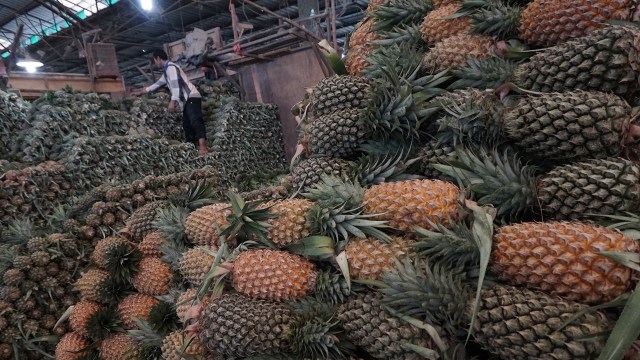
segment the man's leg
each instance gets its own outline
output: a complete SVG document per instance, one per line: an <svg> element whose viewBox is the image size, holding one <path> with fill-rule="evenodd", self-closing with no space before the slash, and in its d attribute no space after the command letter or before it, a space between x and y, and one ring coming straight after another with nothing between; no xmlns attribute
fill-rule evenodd
<svg viewBox="0 0 640 360"><path fill-rule="evenodd" d="M189 98L185 105L184 117L189 123L188 125L195 143L198 148L199 153L203 154L208 151L206 144L206 129L204 123L201 106L201 98ZM185 122L185 129L187 125Z"/></svg>

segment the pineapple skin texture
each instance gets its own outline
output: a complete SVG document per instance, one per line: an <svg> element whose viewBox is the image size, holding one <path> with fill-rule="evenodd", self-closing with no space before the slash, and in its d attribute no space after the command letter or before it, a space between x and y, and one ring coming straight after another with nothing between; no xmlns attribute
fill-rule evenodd
<svg viewBox="0 0 640 360"><path fill-rule="evenodd" d="M395 269L395 260L403 261L405 257L413 255L410 246L413 241L399 237L392 237L393 241L391 244L386 244L374 238L358 239L354 239L350 240L345 250L348 260L350 276L354 279L361 280L377 280L386 272Z"/></svg>
<svg viewBox="0 0 640 360"><path fill-rule="evenodd" d="M317 272L313 263L302 257L283 251L264 249L246 251L239 254L233 264L232 278L234 288L239 292L252 298L272 300L280 302L300 299L306 296L315 289Z"/></svg>
<svg viewBox="0 0 640 360"><path fill-rule="evenodd" d="M167 293L170 289L173 276L170 266L157 258L149 257L141 259L138 272L133 278L132 283L135 289L144 294L153 295L162 295Z"/></svg>
<svg viewBox="0 0 640 360"><path fill-rule="evenodd" d="M587 306L535 291L507 286L496 286L482 290L479 309L473 332L476 342L489 351L503 359L584 360L598 358L606 340L603 336L592 341L581 341L581 338L595 335L611 329L614 323L604 314L600 312L588 313L558 332L554 333L565 321ZM470 299L467 307L466 320L470 321L475 299Z"/></svg>
<svg viewBox="0 0 640 360"><path fill-rule="evenodd" d="M535 0L527 5L521 13L519 24L520 38L528 44L542 47L555 45L574 38L582 37L595 30L602 28L608 20L629 20L632 14L633 0L574 0L570 1L562 0Z"/></svg>
<svg viewBox="0 0 640 360"><path fill-rule="evenodd" d="M428 71L443 71L449 68L458 68L464 65L467 59L473 58L475 59L488 57L491 56L494 40L489 36L470 34L458 34L447 38L435 44L433 48L426 54L423 60L423 68Z"/></svg>
<svg viewBox="0 0 640 360"><path fill-rule="evenodd" d="M501 278L513 284L560 296L568 300L588 304L598 304L612 300L630 289L633 284L631 280L632 270L596 252L638 252L640 247L636 241L626 237L622 233L598 226L574 222L545 222L543 223L525 223L501 227L494 236L493 249L490 262L490 269Z"/></svg>
<svg viewBox="0 0 640 360"><path fill-rule="evenodd" d="M429 221L447 226L458 218L458 202L461 190L454 185L440 180L408 180L374 185L364 193L364 210L366 214L379 214L376 219L388 221L390 226L403 231L412 231L414 224L426 229L433 229L429 223Z"/></svg>
<svg viewBox="0 0 640 360"><path fill-rule="evenodd" d="M144 257L155 257L159 258L163 257L162 248L164 244L164 240L160 232L155 231L146 235L143 239L137 246L140 251Z"/></svg>
<svg viewBox="0 0 640 360"><path fill-rule="evenodd" d="M104 300L100 297L101 289L101 283L107 280L110 276L107 272L100 270L90 270L80 276L76 284L77 289L80 293L80 299L87 300L100 303L104 303Z"/></svg>
<svg viewBox="0 0 640 360"><path fill-rule="evenodd" d="M61 338L56 347L55 354L55 360L75 360L91 354L87 351L81 351L91 343L87 339L80 335L74 332L66 334Z"/></svg>
<svg viewBox="0 0 640 360"><path fill-rule="evenodd" d="M76 333L84 337L89 337L89 333L87 330L87 322L92 315L102 308L100 304L90 301L82 300L75 304L72 312L69 318L69 324L72 330Z"/></svg>
<svg viewBox="0 0 640 360"><path fill-rule="evenodd" d="M185 223L185 231L189 239L198 245L218 245L219 241L216 231L217 227L222 228L228 224L226 217L232 213L229 209L226 210L231 204L221 203L206 206L196 210L189 214Z"/></svg>
<svg viewBox="0 0 640 360"><path fill-rule="evenodd" d="M100 360L139 360L142 356L142 347L138 344L126 334L115 334L102 341L99 347Z"/></svg>
<svg viewBox="0 0 640 360"><path fill-rule="evenodd" d="M269 210L270 214L279 215L275 218L265 220L269 225L267 236L268 240L276 245L282 247L296 243L301 239L310 236L309 223L307 219L307 214L314 204L310 201L305 199L288 199L264 204L267 206L272 205Z"/></svg>
<svg viewBox="0 0 640 360"><path fill-rule="evenodd" d="M561 92L575 89L608 92L623 96L634 92L638 87L638 83L640 64L640 30L634 27L627 26L623 27L609 27L595 31L585 36L545 50L533 56L526 62L518 66L514 73L514 83L522 88L539 92Z"/></svg>
<svg viewBox="0 0 640 360"><path fill-rule="evenodd" d="M218 250L214 247L196 247L190 249L183 253L179 263L180 273L190 284L197 287L201 286L211 268L211 266L216 258L203 251L207 248L214 252Z"/></svg>
<svg viewBox="0 0 640 360"><path fill-rule="evenodd" d="M470 30L471 24L469 17L464 16L453 19L442 19L453 15L462 8L461 4L454 3L439 8L427 14L420 26L420 31L423 41L429 45L433 45L447 38L461 33L465 33Z"/></svg>
<svg viewBox="0 0 640 360"><path fill-rule="evenodd" d="M253 355L271 355L285 353L288 346L290 331L290 325L294 318L292 310L285 305L262 300L251 299L238 294L225 294L208 302L201 314L199 320L200 328L199 339L209 352L218 353L227 357L249 357Z"/></svg>
<svg viewBox="0 0 640 360"><path fill-rule="evenodd" d="M108 265L109 257L110 252L116 247L120 245L129 245L129 243L126 239L118 237L108 237L101 240L97 243L95 248L92 254L91 258L94 263L101 268L105 269Z"/></svg>
<svg viewBox="0 0 640 360"><path fill-rule="evenodd" d="M133 320L134 317L144 321L148 320L152 308L160 303L155 297L143 294L131 294L123 299L118 306L118 312L125 328L128 329L137 329L138 327Z"/></svg>
<svg viewBox="0 0 640 360"><path fill-rule="evenodd" d="M182 331L178 330L171 333L164 338L161 348L162 352L162 359L167 360L181 360L185 358L182 355L200 356L205 355L205 350L202 344L198 338L195 338L190 342L188 347L182 351L184 345L189 339Z"/></svg>
<svg viewBox="0 0 640 360"><path fill-rule="evenodd" d="M347 302L339 307L337 317L344 329L348 339L377 359L400 360L417 360L423 358L419 355L401 347L401 343L410 343L432 349L437 349L428 341L429 336L422 330L399 319L394 317L386 311L382 305L382 294L377 292L352 296Z"/></svg>

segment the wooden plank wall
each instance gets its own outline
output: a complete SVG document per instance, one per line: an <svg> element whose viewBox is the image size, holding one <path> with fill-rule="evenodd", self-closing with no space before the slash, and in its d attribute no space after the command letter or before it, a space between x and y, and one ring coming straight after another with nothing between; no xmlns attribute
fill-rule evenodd
<svg viewBox="0 0 640 360"><path fill-rule="evenodd" d="M290 112L293 105L303 99L305 88L314 87L324 76L316 56L312 49L308 49L280 57L272 61L257 63L245 66L238 69L240 84L246 92L245 101L264 103L270 103L278 105L280 117L282 123L286 154L289 161L294 153L297 140L295 117Z"/></svg>

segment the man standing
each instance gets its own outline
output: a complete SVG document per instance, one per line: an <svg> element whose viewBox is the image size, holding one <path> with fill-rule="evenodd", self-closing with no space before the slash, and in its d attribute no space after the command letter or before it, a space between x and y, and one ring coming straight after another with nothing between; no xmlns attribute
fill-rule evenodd
<svg viewBox="0 0 640 360"><path fill-rule="evenodd" d="M174 112L177 103L183 109L183 125L186 141L194 144L198 149L199 154L204 154L208 151L206 143L206 131L202 115L201 100L201 95L195 87L189 80L183 70L177 65L169 60L165 51L156 49L153 53L153 61L157 67L163 69L163 76L154 84L144 89L134 91L131 95L138 96L152 92L165 85L169 88L171 95L171 100L168 106L168 112Z"/></svg>

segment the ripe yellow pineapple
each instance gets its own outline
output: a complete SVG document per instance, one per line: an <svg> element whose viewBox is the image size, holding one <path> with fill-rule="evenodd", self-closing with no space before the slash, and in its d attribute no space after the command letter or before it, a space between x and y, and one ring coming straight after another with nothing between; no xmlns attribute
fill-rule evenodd
<svg viewBox="0 0 640 360"><path fill-rule="evenodd" d="M82 300L75 304L72 312L69 318L69 324L72 330L76 333L82 336L89 338L90 336L89 330L87 327L89 319L99 310L103 307L95 302L86 300Z"/></svg>
<svg viewBox="0 0 640 360"><path fill-rule="evenodd" d="M109 265L110 257L112 252L119 247L129 247L129 243L126 239L119 237L113 236L111 237L107 237L97 242L91 257L92 261L99 267L103 269L107 269Z"/></svg>
<svg viewBox="0 0 640 360"><path fill-rule="evenodd" d="M219 240L216 232L218 227L221 229L228 224L226 218L232 211L224 209L231 207L226 203L220 203L203 207L196 210L188 215L185 225L185 230L187 235L191 241L198 245L219 245Z"/></svg>
<svg viewBox="0 0 640 360"><path fill-rule="evenodd" d="M55 360L74 360L84 358L90 358L91 354L91 351L85 350L90 344L89 340L76 333L72 332L64 335L57 344L55 352Z"/></svg>
<svg viewBox="0 0 640 360"><path fill-rule="evenodd" d="M619 232L595 225L576 222L544 222L542 223L522 223L499 228L493 238L493 248L491 256L490 267L495 274L515 285L520 285L558 295L569 300L591 304L599 304L613 299L629 290L633 285L631 277L632 270L596 252L626 252L637 253L640 249L638 243Z"/></svg>
<svg viewBox="0 0 640 360"><path fill-rule="evenodd" d="M159 258L163 256L162 249L164 245L164 240L160 232L155 231L150 233L146 235L143 239L137 246L140 251L144 257L155 257Z"/></svg>
<svg viewBox="0 0 640 360"><path fill-rule="evenodd" d="M169 265L164 262L160 259L151 257L141 259L138 272L133 278L132 283L135 289L144 294L153 295L162 295L167 293L170 289L173 278L173 274Z"/></svg>
<svg viewBox="0 0 640 360"><path fill-rule="evenodd" d="M134 317L147 322L152 308L160 303L155 297L143 294L131 294L123 299L118 306L118 312L125 328L128 329L138 329L138 327L133 320Z"/></svg>
<svg viewBox="0 0 640 360"><path fill-rule="evenodd" d="M180 273L184 279L186 279L192 285L196 287L201 286L209 271L210 271L216 257L206 252L216 253L217 248L210 246L211 247L203 246L197 246L199 247L192 248L183 253L179 263L180 269Z"/></svg>
<svg viewBox="0 0 640 360"><path fill-rule="evenodd" d="M192 359L203 359L205 354L205 348L198 338L196 337L191 340L182 330L177 330L166 336L162 342L162 358L165 360L180 360L184 358L182 355L188 356ZM189 345L185 348L184 345L189 341Z"/></svg>
<svg viewBox="0 0 640 360"><path fill-rule="evenodd" d="M276 218L265 220L271 226L268 228L267 239L278 246L286 246L296 242L301 239L310 235L309 224L307 219L307 215L314 203L305 199L288 199L265 204L265 206L272 205L268 212L279 216Z"/></svg>
<svg viewBox="0 0 640 360"><path fill-rule="evenodd" d="M466 16L462 16L451 19L444 19L453 15L461 9L462 5L457 3L454 3L441 7L427 14L420 27L421 38L429 45L433 45L451 36L467 32L470 29L471 23L470 19Z"/></svg>
<svg viewBox="0 0 640 360"><path fill-rule="evenodd" d="M447 226L458 218L458 203L461 194L459 188L450 183L438 180L406 180L375 185L365 191L364 196L364 205L365 213L372 214L378 214L377 219L388 221L390 226L403 231L412 231L414 225L428 229L432 229L431 222Z"/></svg>
<svg viewBox="0 0 640 360"><path fill-rule="evenodd" d="M386 272L395 269L395 260L402 261L408 256L412 258L415 252L410 247L412 240L401 238L403 237L392 236L393 242L388 245L374 238L358 239L351 239L348 244L345 250L348 262L350 275L353 279L362 280L377 280Z"/></svg>
<svg viewBox="0 0 640 360"><path fill-rule="evenodd" d="M142 346L134 341L133 339L126 334L115 334L104 340L103 340L98 349L101 360L140 360L143 354Z"/></svg>
<svg viewBox="0 0 640 360"><path fill-rule="evenodd" d="M474 59L490 57L494 52L496 45L493 38L489 36L470 34L458 34L447 38L437 43L425 56L423 60L423 66L426 71L442 71L451 68L458 68L464 65L467 59Z"/></svg>
<svg viewBox="0 0 640 360"><path fill-rule="evenodd" d="M250 297L278 301L287 301L300 299L306 296L315 289L317 272L313 263L305 258L283 251L267 249L259 249L242 252L233 262L232 277L234 287L237 291Z"/></svg>
<svg viewBox="0 0 640 360"><path fill-rule="evenodd" d="M369 17L365 19L357 25L349 40L349 50L345 59L345 66L349 74L354 76L361 75L363 70L370 64L366 57L370 55L377 46L371 42L380 38L380 36L373 29L375 22L374 18Z"/></svg>

